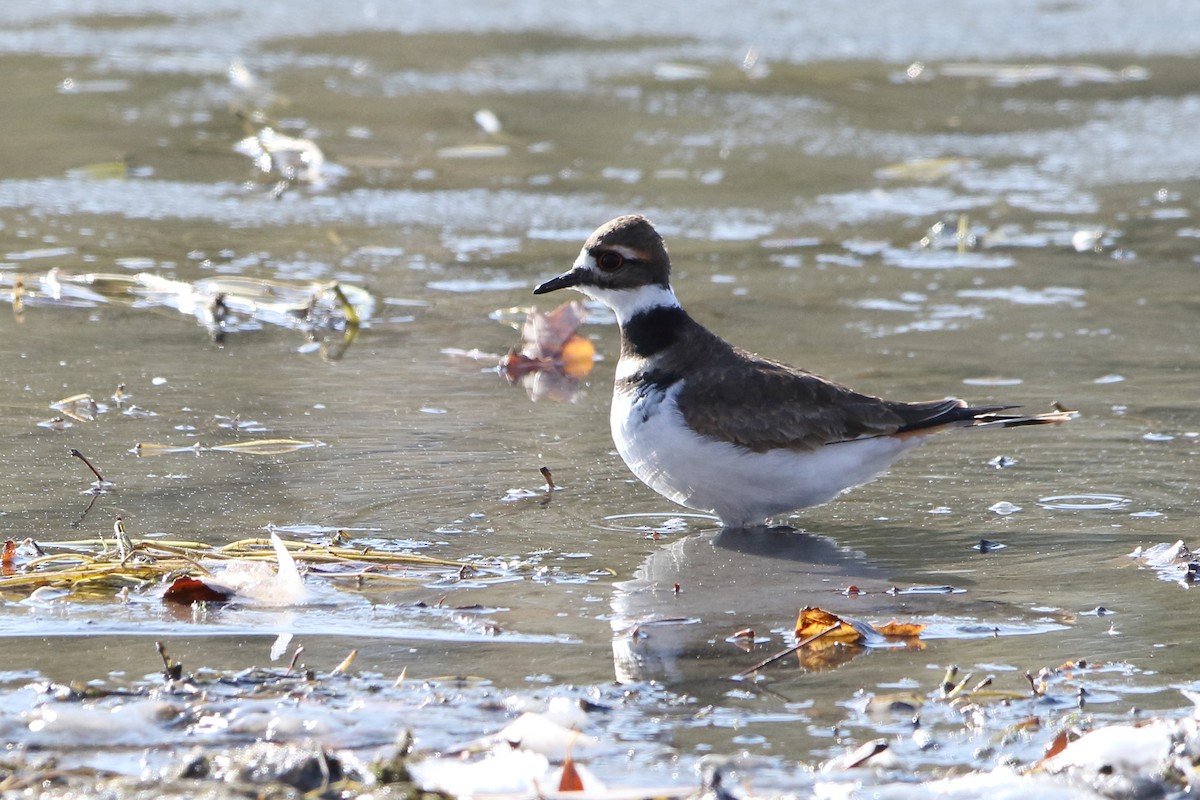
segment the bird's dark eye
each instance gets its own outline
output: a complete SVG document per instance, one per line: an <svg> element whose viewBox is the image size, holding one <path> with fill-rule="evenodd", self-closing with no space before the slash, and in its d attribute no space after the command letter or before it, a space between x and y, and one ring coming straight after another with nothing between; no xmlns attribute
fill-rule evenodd
<svg viewBox="0 0 1200 800"><path fill-rule="evenodd" d="M606 251L597 256L597 264L600 269L605 272L614 272L620 268L624 262L624 258L619 252L613 251Z"/></svg>

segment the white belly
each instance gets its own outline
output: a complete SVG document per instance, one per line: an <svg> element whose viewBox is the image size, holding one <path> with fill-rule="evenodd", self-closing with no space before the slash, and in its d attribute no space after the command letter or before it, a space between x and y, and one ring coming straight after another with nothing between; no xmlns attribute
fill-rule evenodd
<svg viewBox="0 0 1200 800"><path fill-rule="evenodd" d="M617 450L633 473L652 489L680 505L716 514L725 526L740 527L762 524L767 518L797 509L827 503L845 490L876 478L907 449L919 444L923 436L902 439L875 437L828 445L813 451L776 450L760 453L725 443L703 439L688 429L673 400L681 387L679 383L666 392L650 390L639 396L636 392L616 390L613 397L610 423Z"/></svg>

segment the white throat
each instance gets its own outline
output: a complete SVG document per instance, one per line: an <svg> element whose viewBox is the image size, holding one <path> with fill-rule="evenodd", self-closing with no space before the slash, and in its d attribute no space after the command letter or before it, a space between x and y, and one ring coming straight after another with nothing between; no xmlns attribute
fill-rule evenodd
<svg viewBox="0 0 1200 800"><path fill-rule="evenodd" d="M656 307L678 308L680 304L671 288L657 285L650 285L627 289L603 289L592 286L578 287L582 292L606 305L613 310L619 324L623 327L635 316L640 313Z"/></svg>

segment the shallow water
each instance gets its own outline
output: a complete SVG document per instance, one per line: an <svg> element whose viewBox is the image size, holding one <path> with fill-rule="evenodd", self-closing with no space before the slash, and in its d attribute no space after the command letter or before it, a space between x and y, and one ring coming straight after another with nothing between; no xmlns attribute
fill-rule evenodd
<svg viewBox="0 0 1200 800"><path fill-rule="evenodd" d="M531 1L508 7L371 4L334 16L323 5L146 2L6 7L0 14L6 145L0 153L0 297L46 273L150 273L187 282L217 277L345 282L373 295L376 310L340 359L324 359L300 332L264 324L214 343L194 318L148 304L47 301L0 313L3 522L8 536L47 543L107 535L118 513L132 535L221 543L266 533L319 541L344 528L356 544L509 564L506 579L368 592L340 591L327 603L285 610L235 607L196 617L164 607L150 591L123 605L112 599L62 599L45 608L9 593L0 612L0 670L64 681L153 673L162 636L183 661L228 670L265 662L278 633L303 639L308 664L330 668L355 647L360 669L385 674L483 676L500 691L652 681L717 716L711 725L677 720L658 736L687 763L704 753L766 755L765 771L818 761L840 751L830 731L847 720L859 741L887 730L846 710L851 696L913 681L934 684L951 663L1021 688L1020 673L1076 658L1117 665L1093 711L1181 707L1175 686L1195 684L1194 593L1127 558L1136 547L1195 538L1198 362L1197 215L1200 19L1186 2L1127 19L1120 4L968 6L884 3L866 19L842 10L766 6L731 16L660 4L647 18ZM606 421L617 333L600 312L583 329L601 356L575 403L536 402L494 373L495 360L450 357L446 349L505 353L518 336L492 312L533 303L529 288L568 266L590 229L626 211L648 214L668 238L680 296L694 316L737 343L875 393L918 400L951 394L1042 409L1057 401L1082 413L1067 426L944 437L844 499L786 520L799 532L720 533L636 484L613 452ZM762 684L728 679L788 643L797 610L807 604L877 621L909 617L930 624L924 650L876 650L825 672L777 665ZM235 149L259 117L322 148L326 180L280 186ZM327 445L280 455L179 452L139 458L135 444L208 445L282 437ZM46 428L54 402L85 391L111 407L93 421ZM449 596L452 605L485 607L479 624L405 605ZM542 490L545 465L559 487L550 503L511 500L512 489ZM72 447L86 454L114 485L97 497ZM631 743L659 726L650 711L614 735ZM725 639L749 627L765 640L747 654ZM123 408L108 399L121 383L129 395Z"/></svg>

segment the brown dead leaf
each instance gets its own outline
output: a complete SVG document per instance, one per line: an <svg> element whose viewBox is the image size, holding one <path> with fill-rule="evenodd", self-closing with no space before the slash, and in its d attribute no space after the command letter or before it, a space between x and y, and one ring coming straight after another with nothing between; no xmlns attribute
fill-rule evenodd
<svg viewBox="0 0 1200 800"><path fill-rule="evenodd" d="M925 626L917 623L901 623L894 620L882 626L877 626L861 620L837 615L826 610L814 607L805 607L801 611L796 623L795 634L799 639L810 636L841 621L842 627L831 636L825 637L827 641L867 644L885 638L917 639Z"/></svg>
<svg viewBox="0 0 1200 800"><path fill-rule="evenodd" d="M564 303L543 315L535 309L531 310L521 328L522 348L525 352L535 352L539 355L550 355L561 351L566 342L575 335L578 328L587 317L587 312L583 304L576 299Z"/></svg>
<svg viewBox="0 0 1200 800"><path fill-rule="evenodd" d="M822 641L826 646L832 642L851 643L863 643L871 631L870 626L864 623L848 619L816 607L806 607L801 610L795 626L795 637L800 638L808 638L841 622L840 628L823 637Z"/></svg>
<svg viewBox="0 0 1200 800"><path fill-rule="evenodd" d="M213 586L201 580L189 577L180 577L174 581L164 594L163 601L178 603L184 605L190 605L196 602L227 602L233 597L233 592L227 588Z"/></svg>
<svg viewBox="0 0 1200 800"><path fill-rule="evenodd" d="M834 668L852 659L867 646L874 644L878 645L889 639L903 639L908 648L919 649L925 647L918 637L924 626L919 624L891 622L881 628L864 621L837 615L826 610L814 607L802 608L797 621L794 635L799 639L806 638L827 630L836 625L840 626L800 652L799 659L802 666L815 671Z"/></svg>

